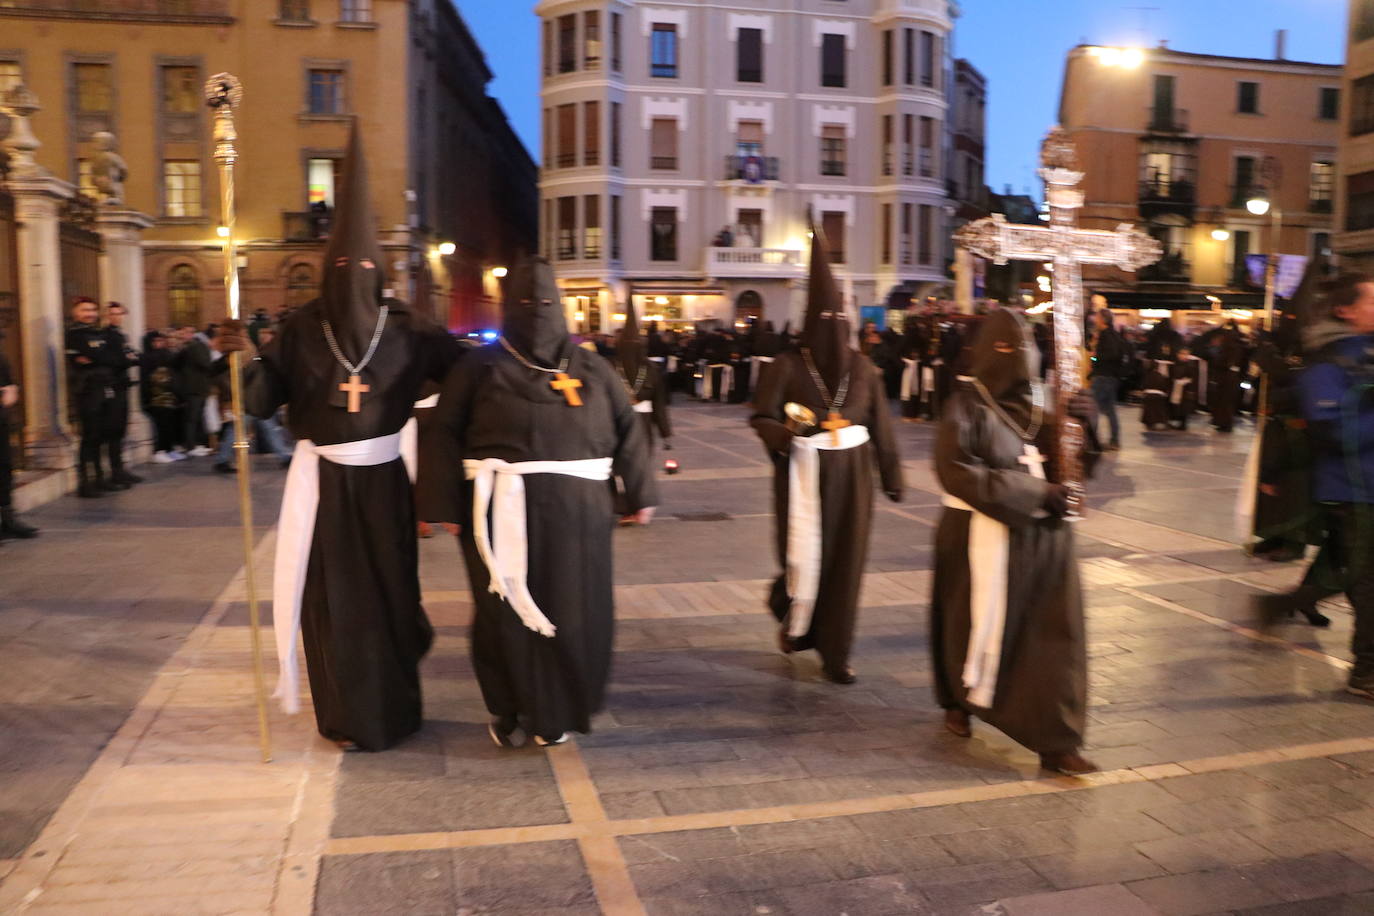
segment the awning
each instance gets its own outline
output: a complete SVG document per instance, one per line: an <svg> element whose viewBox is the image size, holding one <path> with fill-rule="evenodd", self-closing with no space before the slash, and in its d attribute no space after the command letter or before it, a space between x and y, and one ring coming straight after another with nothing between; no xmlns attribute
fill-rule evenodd
<svg viewBox="0 0 1374 916"><path fill-rule="evenodd" d="M715 285L707 285L688 280L682 281L664 281L630 282L630 295L675 295L720 296L726 295L726 290L722 287Z"/></svg>
<svg viewBox="0 0 1374 916"><path fill-rule="evenodd" d="M1210 311L1230 309L1263 309L1264 295L1257 293L1246 292L1238 293L1225 292L1213 293L1191 292L1146 292L1130 290L1093 290L1092 295L1100 295L1107 299L1109 307L1116 309L1160 309L1182 311ZM1220 300L1220 305L1214 303L1214 299Z"/></svg>

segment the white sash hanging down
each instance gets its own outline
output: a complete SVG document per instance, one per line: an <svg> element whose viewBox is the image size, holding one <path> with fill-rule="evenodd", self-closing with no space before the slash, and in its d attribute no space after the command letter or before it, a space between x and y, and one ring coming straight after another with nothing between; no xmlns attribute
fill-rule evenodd
<svg viewBox="0 0 1374 916"><path fill-rule="evenodd" d="M929 401L933 393L935 386L935 367L943 365L943 360L936 360L928 365L922 366L920 372L920 399L923 403Z"/></svg>
<svg viewBox="0 0 1374 916"><path fill-rule="evenodd" d="M1184 391L1188 385L1192 383L1191 379L1184 377L1182 378L1174 379L1170 396L1170 403L1173 405L1181 405Z"/></svg>
<svg viewBox="0 0 1374 916"><path fill-rule="evenodd" d="M760 364L769 364L774 362L774 357L768 356L754 356L750 358L750 376L749 380L750 390L753 391L757 389L757 379L760 372Z"/></svg>
<svg viewBox="0 0 1374 916"><path fill-rule="evenodd" d="M653 412L653 402L650 400L641 400L633 403L633 410L638 413L648 414Z"/></svg>
<svg viewBox="0 0 1374 916"><path fill-rule="evenodd" d="M609 480L612 469L612 459L608 457L582 460L508 462L495 458L463 460L466 477L473 482L473 535L479 554L489 572L489 591L505 600L516 612L526 627L546 637L553 637L556 629L537 605L528 589L527 514L523 476L533 474L557 474L595 481ZM492 530L489 535L488 509L492 515Z"/></svg>
<svg viewBox="0 0 1374 916"><path fill-rule="evenodd" d="M850 450L870 441L869 430L863 425L852 425L838 430L840 440L838 446L829 432L806 437L796 436L792 441L789 471L787 558L786 580L791 607L788 619L788 635L795 638L805 635L810 628L818 592L822 557L822 516L820 486L820 450Z"/></svg>
<svg viewBox="0 0 1374 916"><path fill-rule="evenodd" d="M914 359L904 358L902 360L905 365L901 378L899 399L904 403L911 398L916 383L918 366L918 361Z"/></svg>
<svg viewBox="0 0 1374 916"><path fill-rule="evenodd" d="M416 481L418 466L418 421L413 415L403 427L401 431L400 453L405 464L408 475L412 483ZM436 393L415 403L412 409L429 409L437 406L440 394Z"/></svg>
<svg viewBox="0 0 1374 916"><path fill-rule="evenodd" d="M696 395L699 399L710 399L713 388L713 373L709 367L704 364L698 364L698 370L701 374L695 377Z"/></svg>
<svg viewBox="0 0 1374 916"><path fill-rule="evenodd" d="M1197 361L1198 368L1198 381L1199 385L1198 394L1198 401L1200 405L1207 406L1208 380L1208 363L1204 360L1197 357L1192 358Z"/></svg>
<svg viewBox="0 0 1374 916"><path fill-rule="evenodd" d="M319 447L309 440L298 440L288 472L278 523L273 585L273 621L279 668L278 683L273 695L289 715L300 711L300 676L296 648L300 625L302 597L312 545L319 500L319 459L349 466L374 466L388 463L400 456L400 432L386 436Z"/></svg>

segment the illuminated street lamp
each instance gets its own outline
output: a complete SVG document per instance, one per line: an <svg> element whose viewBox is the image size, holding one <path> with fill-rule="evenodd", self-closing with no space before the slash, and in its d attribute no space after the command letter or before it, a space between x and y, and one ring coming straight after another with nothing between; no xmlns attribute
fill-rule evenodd
<svg viewBox="0 0 1374 916"><path fill-rule="evenodd" d="M1231 236L1230 231L1222 227L1212 229L1211 236L1215 241L1224 242L1230 239Z"/></svg>
<svg viewBox="0 0 1374 916"><path fill-rule="evenodd" d="M456 251L456 245L452 242L443 242L438 245L438 253L442 256L448 256L453 255Z"/></svg>
<svg viewBox="0 0 1374 916"><path fill-rule="evenodd" d="M497 279L502 279L506 277L508 273L507 267L499 266L492 269L492 276Z"/></svg>
<svg viewBox="0 0 1374 916"><path fill-rule="evenodd" d="M1246 201L1246 209L1252 214L1256 216L1263 216L1270 212L1271 206L1270 200L1265 196L1261 194L1257 194Z"/></svg>
<svg viewBox="0 0 1374 916"><path fill-rule="evenodd" d="M1246 208L1251 214L1261 217L1267 214L1271 217L1268 252L1266 256L1265 287L1265 330L1273 330L1277 274L1280 261L1279 247L1281 240L1282 210L1271 201L1272 191L1258 191L1246 201ZM1272 169L1277 180L1277 166Z"/></svg>

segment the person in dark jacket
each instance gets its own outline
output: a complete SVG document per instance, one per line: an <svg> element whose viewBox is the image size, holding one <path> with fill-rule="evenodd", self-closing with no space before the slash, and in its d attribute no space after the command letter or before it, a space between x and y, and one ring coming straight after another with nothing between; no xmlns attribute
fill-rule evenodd
<svg viewBox="0 0 1374 916"><path fill-rule="evenodd" d="M99 305L94 301L83 296L74 303L65 336L65 348L69 371L69 386L76 409L81 436L78 457L78 496L85 498L101 497L112 491L128 489L129 485L106 478L101 467L101 450L116 419L116 368L124 365L124 353L111 353L110 339L99 325Z"/></svg>
<svg viewBox="0 0 1374 916"><path fill-rule="evenodd" d="M181 329L182 347L175 362L185 409L183 416L185 423L182 443L188 456L199 457L211 454L205 425L204 408L214 382L216 356L211 350L208 337L188 326Z"/></svg>
<svg viewBox="0 0 1374 916"><path fill-rule="evenodd" d="M175 448L185 427L180 414L181 407L176 377L172 364L176 354L168 348L169 339L159 332L151 331L144 336L144 349L140 362L140 397L142 409L149 418L154 431L154 448L153 461L157 463L171 463L186 456Z"/></svg>
<svg viewBox="0 0 1374 916"><path fill-rule="evenodd" d="M1258 600L1262 621L1266 626L1335 592L1343 591L1351 603L1355 618L1352 640L1353 665L1347 684L1348 692L1374 700L1374 276L1354 273L1335 280L1327 296L1328 319L1317 323L1304 335L1310 359L1297 384L1313 454L1313 496L1323 511L1325 536L1321 551L1295 593L1263 596Z"/></svg>
<svg viewBox="0 0 1374 916"><path fill-rule="evenodd" d="M19 402L19 386L2 351L0 351L0 540L15 538L27 539L37 536L38 530L18 519L12 501L13 479L13 464L10 448L10 428L8 414L9 408ZM0 332L0 341L4 333Z"/></svg>
<svg viewBox="0 0 1374 916"><path fill-rule="evenodd" d="M143 482L142 478L125 469L123 457L124 441L127 432L129 414L129 390L136 383L129 377L129 370L139 365L139 355L130 348L123 330L123 325L127 312L119 302L110 302L107 307L104 331L107 342L106 349L112 372L112 385L115 395L108 424L104 431L104 445L110 467L110 480L117 484L129 486Z"/></svg>
<svg viewBox="0 0 1374 916"><path fill-rule="evenodd" d="M1105 417L1110 426L1111 438L1106 450L1115 451L1120 449L1120 424L1116 409L1122 376L1129 360L1129 349L1115 329L1113 312L1103 307L1097 314L1098 331L1094 343L1090 378L1092 395L1100 415Z"/></svg>

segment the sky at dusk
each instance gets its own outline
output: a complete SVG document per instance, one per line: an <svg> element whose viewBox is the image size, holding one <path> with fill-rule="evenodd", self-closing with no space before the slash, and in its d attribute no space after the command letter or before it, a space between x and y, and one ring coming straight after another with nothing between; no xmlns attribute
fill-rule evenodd
<svg viewBox="0 0 1374 916"><path fill-rule="evenodd" d="M963 15L956 25L955 54L971 60L989 79L987 183L998 191L1006 184L1039 193L1034 171L1040 140L1055 118L1065 53L1078 43L1154 46L1164 39L1177 50L1251 57L1272 57L1275 30L1288 29L1288 58L1334 64L1343 60L1346 0L1128 0L1121 4L1099 0L962 0ZM533 0L457 0L457 5L486 54L495 77L488 91L501 102L518 132L537 159L539 141L539 68L538 25Z"/></svg>

